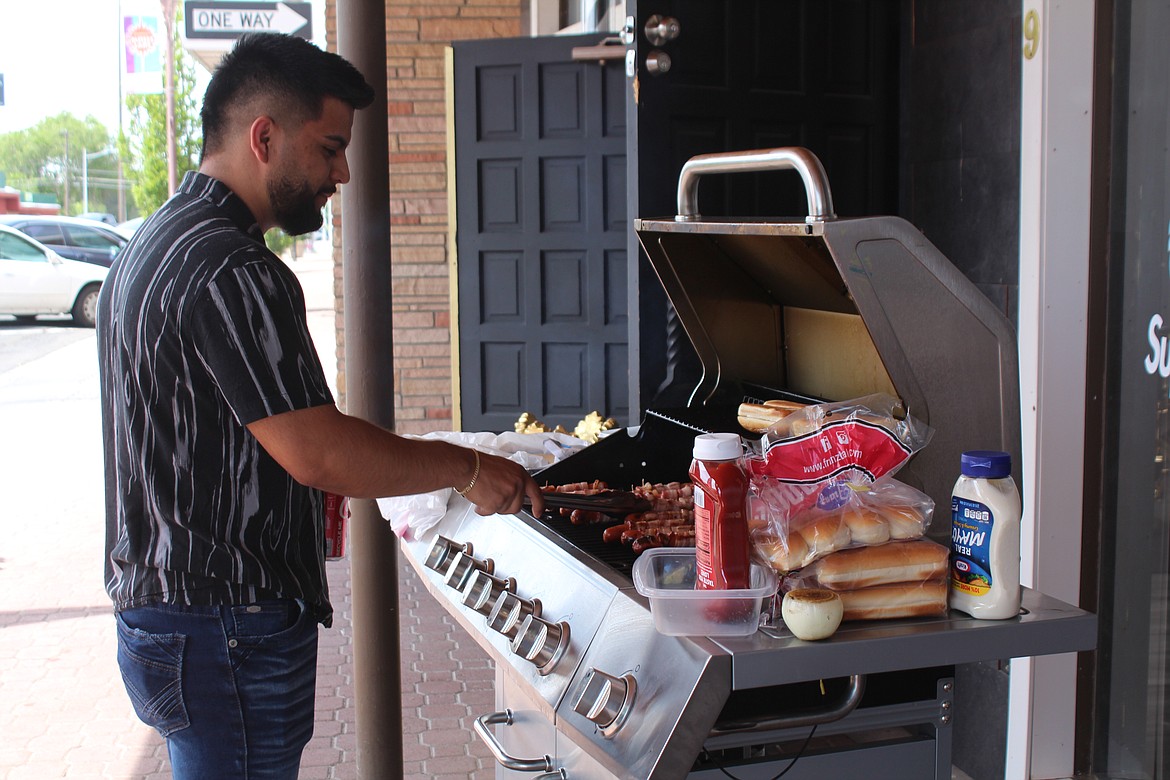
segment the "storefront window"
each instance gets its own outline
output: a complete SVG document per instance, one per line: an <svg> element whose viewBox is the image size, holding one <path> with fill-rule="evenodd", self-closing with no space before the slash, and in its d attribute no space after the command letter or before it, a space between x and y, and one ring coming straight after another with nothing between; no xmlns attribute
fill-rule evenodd
<svg viewBox="0 0 1170 780"><path fill-rule="evenodd" d="M529 11L533 21L533 34L538 35L565 34L578 34L596 32L617 32L621 30L625 17L625 0L531 0Z"/></svg>
<svg viewBox="0 0 1170 780"><path fill-rule="evenodd" d="M1165 45L1170 25L1170 7L1162 0L1119 0L1115 5L1114 61L1108 315L1106 352L1108 362L1101 530L1099 618L1101 630L1096 665L1092 769L1099 778L1150 778L1170 776L1166 711L1170 692L1167 608L1170 595L1170 521L1166 501L1170 439L1170 151L1170 48Z"/></svg>

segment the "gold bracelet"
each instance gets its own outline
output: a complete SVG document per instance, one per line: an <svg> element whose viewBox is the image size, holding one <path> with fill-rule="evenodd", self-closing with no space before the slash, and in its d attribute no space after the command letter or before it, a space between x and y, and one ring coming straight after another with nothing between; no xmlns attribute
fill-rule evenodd
<svg viewBox="0 0 1170 780"><path fill-rule="evenodd" d="M475 467L470 481L465 488L461 490L456 487L456 491L465 498L475 485L479 475L481 462L478 450L472 449L475 457Z"/></svg>

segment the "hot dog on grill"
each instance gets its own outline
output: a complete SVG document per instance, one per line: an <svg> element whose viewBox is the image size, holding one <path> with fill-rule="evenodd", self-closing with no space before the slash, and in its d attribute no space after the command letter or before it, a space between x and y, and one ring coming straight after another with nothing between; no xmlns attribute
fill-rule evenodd
<svg viewBox="0 0 1170 780"><path fill-rule="evenodd" d="M940 580L886 585L838 592L843 603L845 620L865 620L946 615L947 611L947 600L948 586L946 580Z"/></svg>

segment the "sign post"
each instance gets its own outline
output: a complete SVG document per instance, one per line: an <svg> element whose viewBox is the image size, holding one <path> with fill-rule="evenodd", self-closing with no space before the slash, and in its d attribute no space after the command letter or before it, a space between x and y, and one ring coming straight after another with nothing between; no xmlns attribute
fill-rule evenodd
<svg viewBox="0 0 1170 780"><path fill-rule="evenodd" d="M184 5L186 39L234 39L253 32L283 33L312 40L311 21L311 2L241 2L210 0L187 0Z"/></svg>

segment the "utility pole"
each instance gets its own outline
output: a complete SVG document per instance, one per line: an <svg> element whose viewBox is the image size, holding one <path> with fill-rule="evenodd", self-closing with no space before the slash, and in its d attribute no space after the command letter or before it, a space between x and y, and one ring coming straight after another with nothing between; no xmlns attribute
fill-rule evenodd
<svg viewBox="0 0 1170 780"><path fill-rule="evenodd" d="M124 96L123 91L123 75L125 56L125 42L121 37L122 33L120 33L121 45L118 54L118 144L119 152L117 162L117 175L118 219L120 223L126 220L125 194L124 187L124 173L121 150L123 135ZM118 27L124 30L124 18L122 13L121 0L118 1Z"/></svg>
<svg viewBox="0 0 1170 780"><path fill-rule="evenodd" d="M63 212L67 215L69 212L70 199L69 174L69 131L66 129L62 131L64 136L64 158L62 167L64 183L64 197Z"/></svg>
<svg viewBox="0 0 1170 780"><path fill-rule="evenodd" d="M83 163L82 176L83 192L83 213L89 213L89 193L88 170L88 162L93 159L112 154L116 151L112 147L92 153L88 153L87 149L83 149L82 161ZM119 180L118 182L119 194L121 190L120 171L120 157L119 160ZM119 220L124 222L120 213Z"/></svg>
<svg viewBox="0 0 1170 780"><path fill-rule="evenodd" d="M176 0L162 0L167 38L165 72L167 172L168 176L168 194L173 196L177 188L176 141L175 120L175 60L174 29L176 14Z"/></svg>

